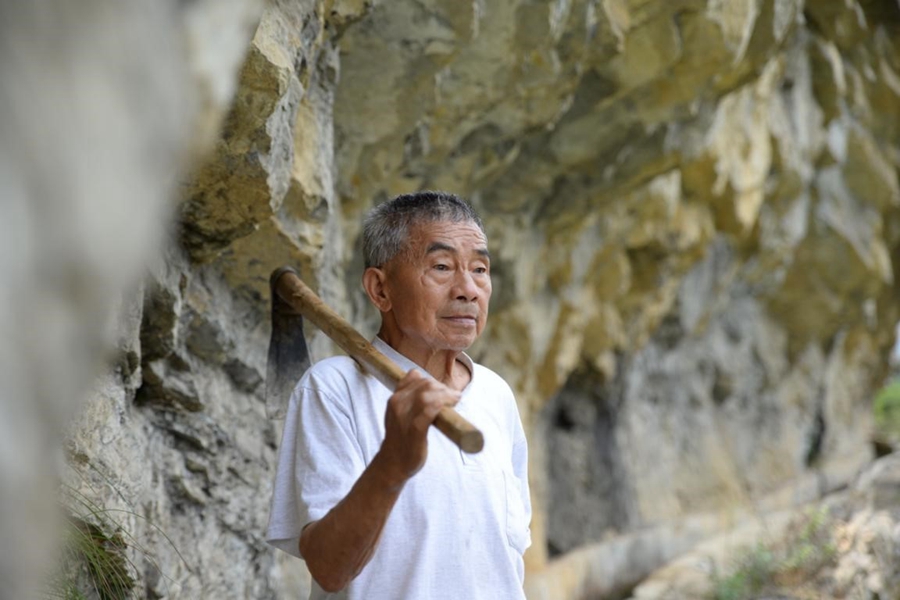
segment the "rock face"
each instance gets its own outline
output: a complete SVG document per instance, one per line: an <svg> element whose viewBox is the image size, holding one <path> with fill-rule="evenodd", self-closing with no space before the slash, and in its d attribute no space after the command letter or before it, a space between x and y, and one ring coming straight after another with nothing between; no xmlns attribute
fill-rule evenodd
<svg viewBox="0 0 900 600"><path fill-rule="evenodd" d="M895 2L727 2L591 2L463 4L396 2L377 5L341 38L342 74L335 101L339 190L346 208L413 188L451 188L470 196L485 214L493 250L496 291L490 327L476 354L513 383L534 433L536 488L546 525L536 523L552 552L563 552L604 535L736 505L749 506L811 469L868 459L868 396L882 373L896 318L897 183L898 55L894 43L900 10ZM542 543L530 555L533 565L541 563Z"/></svg>
<svg viewBox="0 0 900 600"><path fill-rule="evenodd" d="M153 559L133 550L148 597L270 597L301 594L308 583L301 564L275 555L261 541L280 426L266 416L262 382L267 340L268 274L279 265L294 264L334 307L370 334L375 320L360 293L359 218L374 202L422 187L447 189L469 197L484 216L491 246L494 292L488 329L471 354L504 376L516 392L531 440L535 545L526 557L533 573L554 556L612 535L728 510L752 510L816 472L851 472L869 460L869 397L884 375L898 315L897 255L900 250L900 50L900 8L895 0L573 0L548 2L285 0L267 4L250 42L233 38L230 52L245 51L233 95L223 79L209 79L209 98L232 97L218 139L185 179L179 205L178 232L124 312L118 367L102 379L68 438L73 484L103 505L130 510L124 524ZM327 341L314 334L315 357L334 352Z"/></svg>

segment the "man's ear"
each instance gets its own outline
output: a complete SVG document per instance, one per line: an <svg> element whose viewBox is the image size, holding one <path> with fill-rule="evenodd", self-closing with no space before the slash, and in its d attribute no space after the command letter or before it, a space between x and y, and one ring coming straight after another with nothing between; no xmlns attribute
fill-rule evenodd
<svg viewBox="0 0 900 600"><path fill-rule="evenodd" d="M374 267L369 267L364 272L362 278L363 286L370 300L377 309L382 313L390 311L392 305L385 286L386 276L384 269Z"/></svg>

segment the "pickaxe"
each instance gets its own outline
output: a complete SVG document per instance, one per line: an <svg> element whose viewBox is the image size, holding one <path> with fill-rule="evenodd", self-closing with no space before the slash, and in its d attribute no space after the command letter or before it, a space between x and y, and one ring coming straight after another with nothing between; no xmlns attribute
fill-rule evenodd
<svg viewBox="0 0 900 600"><path fill-rule="evenodd" d="M267 404L276 399L282 400L288 397L302 374L310 366L309 353L303 334L302 324L304 316L326 334L365 369L392 391L406 374L398 365L378 350L346 321L325 304L300 278L295 270L289 267L283 267L274 271L269 279L272 302L272 332L268 357L266 390ZM465 452L476 453L482 450L484 441L482 433L450 407L444 407L432 424Z"/></svg>

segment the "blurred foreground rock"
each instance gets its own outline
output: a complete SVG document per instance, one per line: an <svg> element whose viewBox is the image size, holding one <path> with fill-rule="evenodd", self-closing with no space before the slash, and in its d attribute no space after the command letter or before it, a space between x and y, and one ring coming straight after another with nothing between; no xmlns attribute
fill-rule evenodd
<svg viewBox="0 0 900 600"><path fill-rule="evenodd" d="M130 310L131 298L140 286L148 264L159 252L174 205L174 191L188 164L212 145L236 85L236 74L261 5L249 0L221 2L68 2L39 0L3 3L0 7L0 216L0 269L4 280L0 312L0 533L6 542L0 554L0 573L4 597L22 598L54 556L56 479L52 474L59 461L63 428L81 405L93 379L104 371L110 349L121 338L126 381L134 380L140 348L130 344L129 333L141 315Z"/></svg>

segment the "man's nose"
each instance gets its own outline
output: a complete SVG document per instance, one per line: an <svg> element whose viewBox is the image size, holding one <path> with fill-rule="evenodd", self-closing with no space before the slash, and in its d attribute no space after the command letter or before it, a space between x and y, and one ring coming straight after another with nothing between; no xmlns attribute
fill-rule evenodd
<svg viewBox="0 0 900 600"><path fill-rule="evenodd" d="M477 299L480 293L480 289L472 273L466 270L460 270L455 280L454 294L457 299L463 299L467 301L473 301Z"/></svg>

